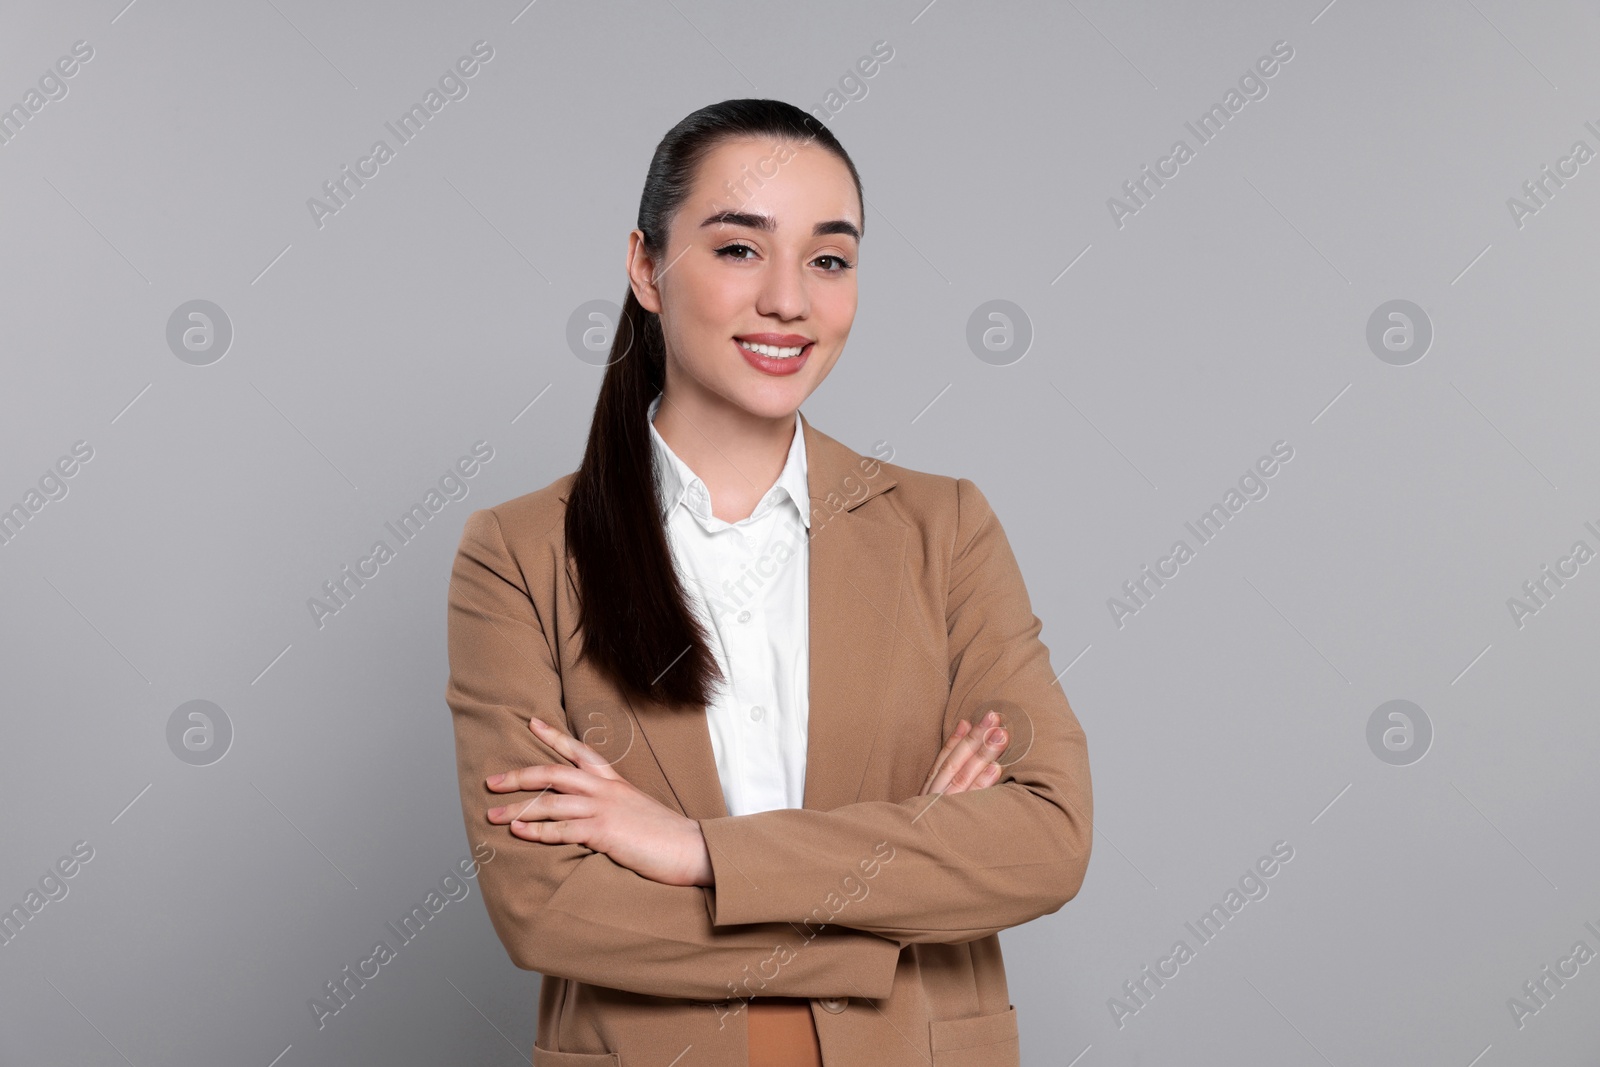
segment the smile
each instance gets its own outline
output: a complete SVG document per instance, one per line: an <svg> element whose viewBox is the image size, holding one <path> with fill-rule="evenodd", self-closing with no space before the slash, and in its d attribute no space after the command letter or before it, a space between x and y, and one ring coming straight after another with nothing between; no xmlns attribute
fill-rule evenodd
<svg viewBox="0 0 1600 1067"><path fill-rule="evenodd" d="M789 347L759 344L735 338L736 343L747 350L768 358L779 359L788 359L798 357L809 344Z"/></svg>
<svg viewBox="0 0 1600 1067"><path fill-rule="evenodd" d="M796 345L778 345L762 343L735 337L734 341L736 349L748 365L765 375L781 377L795 375L806 365L815 342L801 338L803 343Z"/></svg>

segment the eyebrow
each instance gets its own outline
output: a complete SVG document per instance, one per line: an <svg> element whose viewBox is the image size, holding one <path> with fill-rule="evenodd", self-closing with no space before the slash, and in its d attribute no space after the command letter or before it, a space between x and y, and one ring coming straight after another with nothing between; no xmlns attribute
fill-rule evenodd
<svg viewBox="0 0 1600 1067"><path fill-rule="evenodd" d="M726 210L709 215L701 224L701 228L722 224L740 226L770 232L776 231L777 225L776 220L768 214ZM813 229L813 236L820 236L837 234L850 236L858 242L862 239L860 231L854 223L844 219L836 219L817 223Z"/></svg>

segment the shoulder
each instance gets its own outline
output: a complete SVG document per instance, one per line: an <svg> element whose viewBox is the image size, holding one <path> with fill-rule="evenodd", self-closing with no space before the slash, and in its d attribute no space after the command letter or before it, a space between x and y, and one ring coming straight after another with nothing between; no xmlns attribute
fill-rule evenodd
<svg viewBox="0 0 1600 1067"><path fill-rule="evenodd" d="M569 472L543 487L499 503L473 511L467 518L463 540L501 540L513 556L521 558L537 553L564 554L566 498L577 472Z"/></svg>
<svg viewBox="0 0 1600 1067"><path fill-rule="evenodd" d="M971 479L926 471L893 462L895 451L888 441L875 442L868 453L859 452L806 422L808 464L811 468L812 525L845 510L860 518L913 528L928 544L943 543L948 551L970 544L974 535L987 527L995 518L986 498Z"/></svg>
<svg viewBox="0 0 1600 1067"><path fill-rule="evenodd" d="M987 498L971 478L925 471L883 460L869 459L868 463L882 469L878 479L892 483L891 488L877 497L878 512L891 511L899 520L956 546L966 545L983 528L997 520Z"/></svg>

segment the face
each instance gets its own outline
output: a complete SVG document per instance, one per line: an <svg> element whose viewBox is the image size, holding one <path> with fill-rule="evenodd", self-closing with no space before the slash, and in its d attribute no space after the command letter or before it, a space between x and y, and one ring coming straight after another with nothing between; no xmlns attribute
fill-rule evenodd
<svg viewBox="0 0 1600 1067"><path fill-rule="evenodd" d="M722 143L703 159L691 193L674 216L660 262L647 259L638 229L630 234L629 271L633 289L643 308L659 313L667 350L665 393L672 403L691 413L725 416L730 408L762 418L789 418L831 371L847 340L857 305L856 270L862 221L856 186L845 163L823 148L798 142L741 139Z"/></svg>

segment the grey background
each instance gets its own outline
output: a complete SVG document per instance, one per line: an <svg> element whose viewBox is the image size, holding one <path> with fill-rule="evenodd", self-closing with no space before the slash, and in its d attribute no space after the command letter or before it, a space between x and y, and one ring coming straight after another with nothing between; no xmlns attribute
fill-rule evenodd
<svg viewBox="0 0 1600 1067"><path fill-rule="evenodd" d="M1600 564L1588 564L1519 628L1506 602L1600 524L1593 310L1600 162L1589 163L1519 228L1506 202L1600 123L1600 19L1592 5L1473 0L1421 3L829 4L207 3L8 4L0 44L0 101L12 105L79 39L95 54L0 152L0 291L6 335L0 418L0 507L16 504L79 439L95 454L0 553L5 707L0 762L0 905L10 909L79 840L95 855L0 953L0 1060L7 1064L527 1063L539 977L509 965L472 886L320 1031L307 1003L466 855L445 702L445 588L467 513L540 487L576 466L600 374L566 345L573 309L624 295L623 259L650 150L673 122L715 99L765 95L816 108L880 39L895 53L829 121L861 169L869 202L854 336L805 414L858 451L888 440L896 463L976 480L1006 524L1066 691L1089 736L1097 812L1095 851L1081 894L1058 913L1002 935L1026 1064L1593 1064L1600 1049L1600 962L1591 962L1519 1029L1506 1002L1600 923L1594 700ZM321 229L305 204L480 39L495 50L468 87ZM321 629L305 604L482 438L495 459ZM1253 500L1121 628L1106 605L1279 440L1295 452ZM1296 850L1268 887L1120 1028L1107 1002L1158 958L1278 840ZM1281 39L1295 56L1120 229L1106 205ZM1420 304L1436 334L1424 358L1395 367L1367 346L1367 318L1393 298ZM191 699L221 706L234 732L223 760L192 767L168 749L168 718ZM168 317L196 298L223 308L235 335L223 359L194 367L167 346ZM1368 747L1368 718L1397 698L1420 706L1434 730L1425 758L1396 767ZM968 317L995 298L1022 308L1034 336L1024 357L997 367L967 347Z"/></svg>

